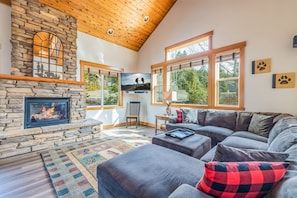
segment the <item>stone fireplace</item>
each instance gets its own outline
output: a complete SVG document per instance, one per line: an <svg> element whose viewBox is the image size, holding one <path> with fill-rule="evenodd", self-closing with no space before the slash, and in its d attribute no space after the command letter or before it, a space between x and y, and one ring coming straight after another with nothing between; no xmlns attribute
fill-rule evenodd
<svg viewBox="0 0 297 198"><path fill-rule="evenodd" d="M48 149L52 147L94 139L100 137L101 125L101 121L90 119L85 119L86 115L86 90L84 82L69 81L21 76L13 76L0 74L0 159L6 157ZM69 123L54 123L53 125L41 126L37 126L33 128L26 128L24 123L26 111L24 107L24 103L29 98L69 98ZM42 104L39 108L37 104L38 109L30 113L30 118L32 118L32 114L40 114L42 111ZM43 101L43 104L47 103L46 108L47 109L53 106L53 102Z"/></svg>
<svg viewBox="0 0 297 198"><path fill-rule="evenodd" d="M24 102L24 128L33 128L38 127L55 125L60 124L64 124L69 123L70 119L70 107L69 109L70 98L66 98L42 97L25 97Z"/></svg>
<svg viewBox="0 0 297 198"><path fill-rule="evenodd" d="M0 159L15 155L33 152L51 148L62 145L94 139L100 137L101 125L100 121L92 119L86 119L86 89L85 82L77 82L76 50L77 26L76 19L52 8L44 5L35 0L12 0L11 5L12 33L11 38L12 50L11 54L12 66L11 75L0 74ZM63 66L63 79L53 79L37 77L33 75L33 38L36 33L41 31L48 32L53 34L60 38L64 47ZM29 98L49 98L39 104L29 104L24 109L24 105ZM60 100L53 102L48 100L55 98L68 98L68 104L62 105ZM50 112L54 106L56 111L50 118L54 121L49 124L46 113ZM67 113L63 112L67 108Z"/></svg>

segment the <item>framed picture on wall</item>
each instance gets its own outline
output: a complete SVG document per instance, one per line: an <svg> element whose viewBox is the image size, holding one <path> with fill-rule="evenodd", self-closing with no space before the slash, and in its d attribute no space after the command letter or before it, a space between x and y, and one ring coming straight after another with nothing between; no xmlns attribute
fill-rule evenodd
<svg viewBox="0 0 297 198"><path fill-rule="evenodd" d="M273 74L272 83L272 88L294 88L295 86L295 72L292 72L288 73L283 73Z"/></svg>
<svg viewBox="0 0 297 198"><path fill-rule="evenodd" d="M265 59L261 59L253 61L252 62L252 74L258 74L271 72L271 58L267 58Z"/></svg>

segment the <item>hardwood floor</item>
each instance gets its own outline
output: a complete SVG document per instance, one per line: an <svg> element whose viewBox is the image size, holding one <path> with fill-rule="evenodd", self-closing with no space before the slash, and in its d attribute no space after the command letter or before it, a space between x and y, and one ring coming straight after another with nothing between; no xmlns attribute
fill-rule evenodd
<svg viewBox="0 0 297 198"><path fill-rule="evenodd" d="M55 198L56 194L51 182L51 181L45 168L43 162L39 153L32 154L28 154L9 158L0 160L0 197L7 198L38 198L42 197L51 198Z"/></svg>
<svg viewBox="0 0 297 198"><path fill-rule="evenodd" d="M36 153L21 155L4 159L0 159L0 198L55 198L57 197L49 176L45 168L40 154L36 152ZM137 129L132 128L128 129L128 130L122 127L120 128L116 128L105 130L101 132L103 136L113 136L115 137L120 136L131 135L139 134L152 137L154 134L154 128L146 127L140 127Z"/></svg>

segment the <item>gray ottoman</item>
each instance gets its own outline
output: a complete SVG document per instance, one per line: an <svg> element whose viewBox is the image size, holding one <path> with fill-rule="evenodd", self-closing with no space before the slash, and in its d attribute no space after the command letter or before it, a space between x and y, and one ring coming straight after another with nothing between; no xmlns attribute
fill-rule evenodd
<svg viewBox="0 0 297 198"><path fill-rule="evenodd" d="M97 166L97 173L99 196L101 198L168 198L169 195L182 184L188 184L194 187L203 175L204 167L204 162L176 151L160 146L152 144L141 146L113 158L102 163Z"/></svg>
<svg viewBox="0 0 297 198"><path fill-rule="evenodd" d="M209 137L196 134L193 135L185 138L181 140L180 139L168 136L163 133L155 136L152 139L152 143L158 145L171 149L175 150L193 157L199 159L207 152L211 149L211 140Z"/></svg>

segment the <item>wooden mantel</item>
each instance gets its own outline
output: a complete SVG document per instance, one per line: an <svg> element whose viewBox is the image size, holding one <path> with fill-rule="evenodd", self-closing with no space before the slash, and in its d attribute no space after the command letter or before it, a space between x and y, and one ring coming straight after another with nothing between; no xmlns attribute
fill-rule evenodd
<svg viewBox="0 0 297 198"><path fill-rule="evenodd" d="M4 74L0 74L0 79L18 80L30 81L45 82L54 83L69 84L86 85L86 82L77 81L67 80L62 80L46 78L33 77L25 76L20 76Z"/></svg>

